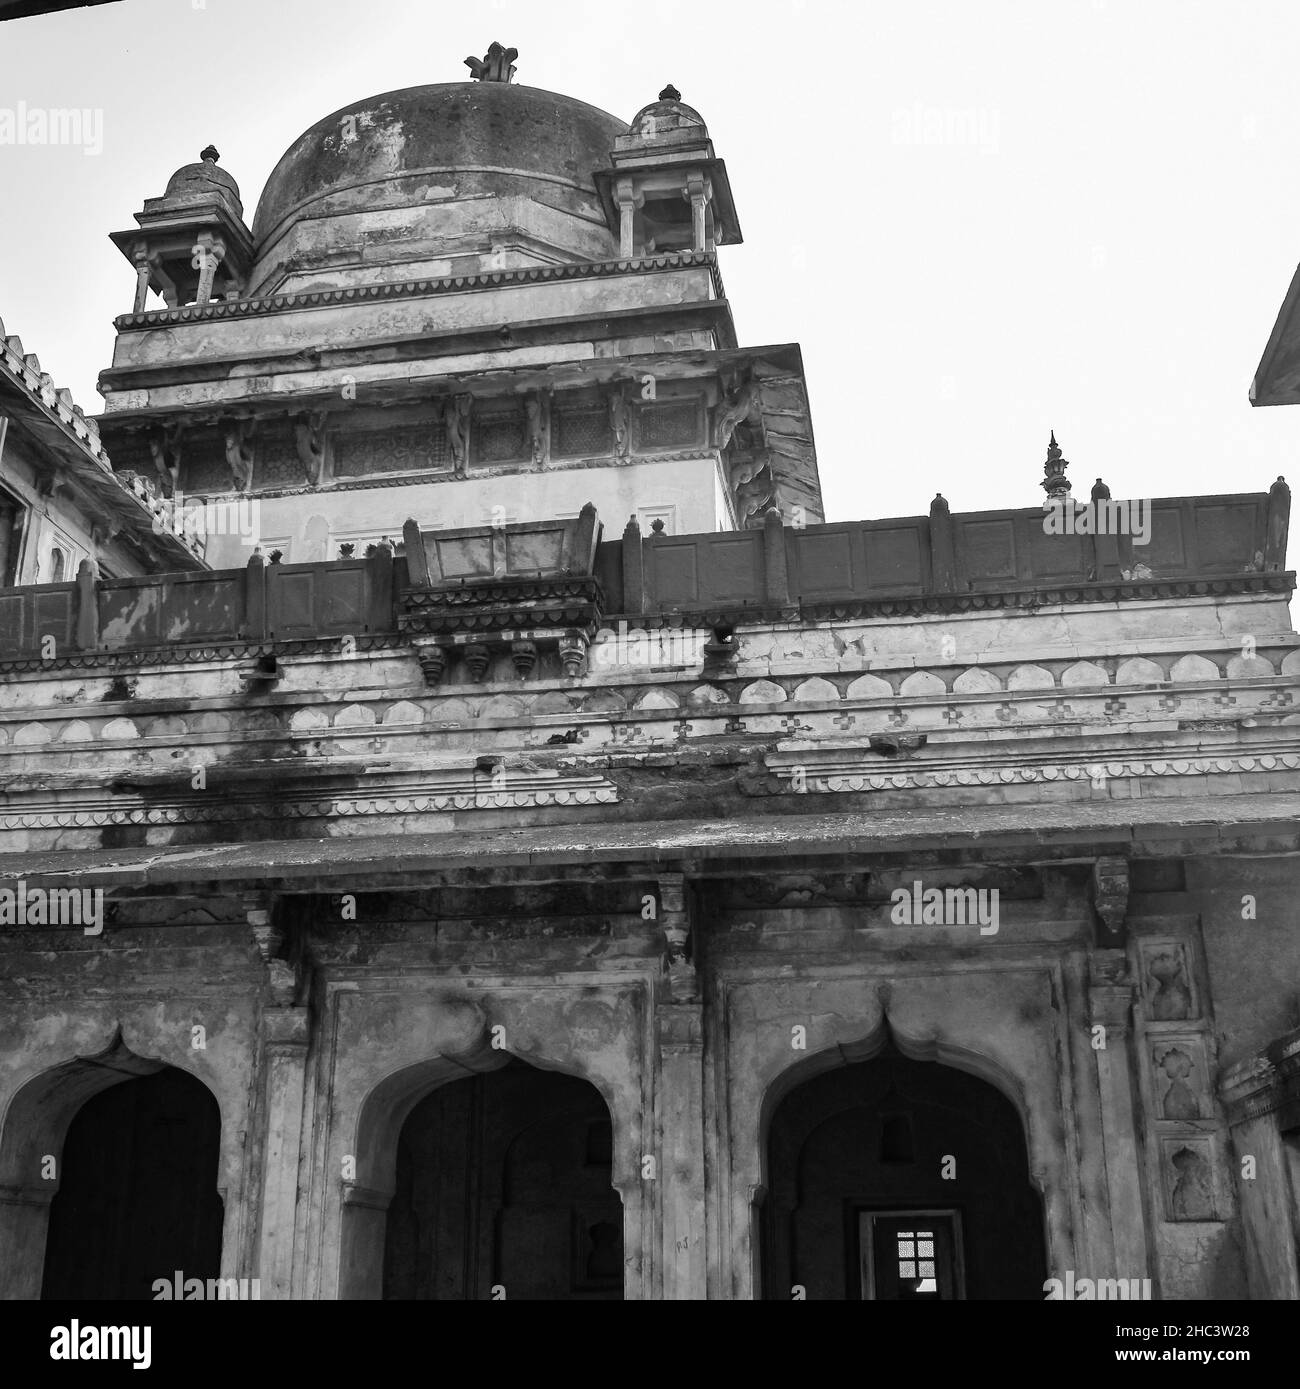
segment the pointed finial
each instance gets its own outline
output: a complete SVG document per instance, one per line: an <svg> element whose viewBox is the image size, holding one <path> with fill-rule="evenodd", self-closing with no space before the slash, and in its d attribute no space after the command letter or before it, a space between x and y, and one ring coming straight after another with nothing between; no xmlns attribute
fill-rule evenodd
<svg viewBox="0 0 1300 1389"><path fill-rule="evenodd" d="M1069 466L1068 461L1064 460L1062 451L1055 438L1054 429L1050 434L1050 440L1047 458L1044 464L1044 479L1041 484L1051 500L1070 495L1071 485L1065 475L1065 471Z"/></svg>
<svg viewBox="0 0 1300 1389"><path fill-rule="evenodd" d="M681 93L670 82L659 94L659 100L664 101L668 100L677 101L681 101Z"/></svg>
<svg viewBox="0 0 1300 1389"><path fill-rule="evenodd" d="M220 158L220 154L214 145L210 144L201 151L200 158L202 161L216 163Z"/></svg>

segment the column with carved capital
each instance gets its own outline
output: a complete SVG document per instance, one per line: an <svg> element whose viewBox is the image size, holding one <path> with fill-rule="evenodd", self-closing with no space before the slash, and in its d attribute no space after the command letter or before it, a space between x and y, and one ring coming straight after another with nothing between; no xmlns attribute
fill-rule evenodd
<svg viewBox="0 0 1300 1389"><path fill-rule="evenodd" d="M260 1218L257 1239L257 1265L263 1299L291 1297L299 1162L301 1146L309 1030L308 1008L295 1005L297 981L293 967L279 956L284 936L271 922L270 894L245 897L246 914L260 956L267 970L267 999L260 1018L262 1099L264 1134Z"/></svg>
<svg viewBox="0 0 1300 1389"><path fill-rule="evenodd" d="M697 173L689 175L682 197L691 203L692 217L692 249L698 253L708 249L706 230L706 207L712 196L712 187L710 181L702 174Z"/></svg>
<svg viewBox="0 0 1300 1389"><path fill-rule="evenodd" d="M615 186L615 197L620 215L620 259L631 259L635 253L635 210L644 205L644 195L635 191L633 181L629 178L621 178Z"/></svg>
<svg viewBox="0 0 1300 1389"><path fill-rule="evenodd" d="M656 1003L656 1021L659 1067L658 1100L658 1191L662 1225L660 1276L652 1280L665 1300L704 1300L706 1291L703 1076L703 1010L699 980L692 956L690 893L683 874L671 873L659 876L659 920L665 946L664 971Z"/></svg>
<svg viewBox="0 0 1300 1389"><path fill-rule="evenodd" d="M145 311L151 275L151 263L147 248L142 242L134 249L133 260L137 274L137 281L133 312L139 314Z"/></svg>
<svg viewBox="0 0 1300 1389"><path fill-rule="evenodd" d="M1114 1276L1121 1278L1144 1278L1150 1268L1147 1225L1142 1189L1143 1158L1139 1146L1133 1078L1136 1073L1132 1042L1133 985L1127 974L1127 960L1124 950L1094 950L1089 962L1090 1021L1094 1030L1093 1055L1096 1061L1114 1258ZM1079 1276L1104 1276L1104 1271L1079 1270Z"/></svg>
<svg viewBox="0 0 1300 1389"><path fill-rule="evenodd" d="M192 266L200 272L195 302L199 305L207 304L211 300L216 271L224 256L225 244L220 238L215 238L210 232L202 232L192 250Z"/></svg>

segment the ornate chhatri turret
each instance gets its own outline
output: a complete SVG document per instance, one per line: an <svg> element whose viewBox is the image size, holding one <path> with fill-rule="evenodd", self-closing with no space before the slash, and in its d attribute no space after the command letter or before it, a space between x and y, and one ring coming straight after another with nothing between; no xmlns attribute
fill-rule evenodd
<svg viewBox="0 0 1300 1389"><path fill-rule="evenodd" d="M657 101L643 108L633 120L629 134L618 136L611 157L612 170L597 173L596 180L611 228L618 232L622 258L675 250L710 251L719 245L738 244L743 240L724 163L716 157L704 120L696 110L682 102L680 92L670 84L662 90Z"/></svg>
<svg viewBox="0 0 1300 1389"><path fill-rule="evenodd" d="M238 186L226 171L218 167L219 153L211 144L201 152L199 162L183 166L172 175L162 198L146 199L143 210L135 215L139 228L113 233L111 239L138 270L133 313L144 312L150 288L159 294L168 308L207 303L214 298L237 299L243 292L252 260L253 238L244 221Z"/></svg>

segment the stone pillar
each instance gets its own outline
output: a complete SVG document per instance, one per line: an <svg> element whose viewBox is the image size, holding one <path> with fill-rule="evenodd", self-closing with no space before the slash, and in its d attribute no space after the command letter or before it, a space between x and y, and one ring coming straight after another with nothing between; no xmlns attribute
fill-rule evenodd
<svg viewBox="0 0 1300 1389"><path fill-rule="evenodd" d="M703 1013L697 973L690 958L690 923L685 878L675 872L659 878L660 920L666 943L664 986L656 1008L659 1057L659 1195L662 1235L660 1253L662 1296L666 1300L705 1300L707 1293L704 1140Z"/></svg>
<svg viewBox="0 0 1300 1389"><path fill-rule="evenodd" d="M1281 1132L1280 1115L1290 1123L1300 1116L1300 1036L1299 1032L1266 1051L1226 1070L1218 1088L1229 1119L1239 1195L1249 1296L1253 1300L1300 1300L1300 1190L1296 1187Z"/></svg>
<svg viewBox="0 0 1300 1389"><path fill-rule="evenodd" d="M308 1010L304 1007L266 1009L262 1017L263 1095L266 1132L258 1255L258 1265L262 1298L289 1298L291 1294L297 1192L309 1030Z"/></svg>
<svg viewBox="0 0 1300 1389"><path fill-rule="evenodd" d="M290 1298L292 1291L294 1240L309 1031L308 1008L294 1005L298 981L290 962L277 957L283 943L282 933L271 923L271 895L258 893L244 896L246 915L266 970L270 1000L261 1015L262 1120L265 1136L262 1163L261 1202L257 1249L257 1266L262 1298Z"/></svg>
<svg viewBox="0 0 1300 1389"><path fill-rule="evenodd" d="M200 274L196 296L196 304L203 305L211 300L215 274L224 254L224 244L207 233L201 233L193 249L191 264Z"/></svg>
<svg viewBox="0 0 1300 1389"><path fill-rule="evenodd" d="M1133 1082L1132 1027L1133 988L1126 975L1126 956L1122 950L1096 950L1090 960L1090 1010L1092 1027L1104 1027L1105 1047L1094 1047L1093 1054L1096 1062L1114 1257L1114 1270L1078 1270L1078 1276L1134 1278L1149 1277L1147 1221L1143 1203L1141 1175L1145 1169L1137 1128Z"/></svg>
<svg viewBox="0 0 1300 1389"><path fill-rule="evenodd" d="M138 314L144 312L146 306L150 280L151 268L147 250L138 247L133 258L136 266L137 279L133 313Z"/></svg>
<svg viewBox="0 0 1300 1389"><path fill-rule="evenodd" d="M687 180L687 185L682 194L691 204L692 216L692 249L698 253L708 249L706 229L706 207L711 198L711 183L701 174L691 174Z"/></svg>
<svg viewBox="0 0 1300 1389"><path fill-rule="evenodd" d="M634 220L635 210L643 205L645 197L636 193L631 179L623 178L618 181L615 191L616 202L620 213L620 258L631 259L635 254L635 241Z"/></svg>
<svg viewBox="0 0 1300 1389"><path fill-rule="evenodd" d="M0 1288L0 1300L38 1300L41 1295L50 1207L57 1188L54 1182L23 1186L0 1186Z"/></svg>

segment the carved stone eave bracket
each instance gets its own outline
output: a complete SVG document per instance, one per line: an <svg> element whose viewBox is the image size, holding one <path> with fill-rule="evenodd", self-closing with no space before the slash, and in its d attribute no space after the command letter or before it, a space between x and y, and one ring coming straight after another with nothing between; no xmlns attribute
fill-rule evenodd
<svg viewBox="0 0 1300 1389"><path fill-rule="evenodd" d="M286 932L280 924L274 921L274 898L272 893L257 891L242 894L242 903L259 957L265 969L268 991L273 1004L279 1008L292 1007L297 994L299 982L296 971L288 961L282 957L286 942Z"/></svg>
<svg viewBox="0 0 1300 1389"><path fill-rule="evenodd" d="M692 895L684 873L667 873L658 875L658 923L662 932L665 947L663 970L671 1002L678 1003L698 1001L700 991L699 979L695 964L693 929Z"/></svg>
<svg viewBox="0 0 1300 1389"><path fill-rule="evenodd" d="M586 629L508 628L476 638L411 634L411 642L426 683L431 688L439 686L451 667L461 665L472 683L479 684L487 680L499 656L508 655L517 679L523 681L532 677L542 654L553 653L558 659L564 678L579 679L587 673L591 631Z"/></svg>
<svg viewBox="0 0 1300 1389"><path fill-rule="evenodd" d="M1094 865L1091 884L1093 905L1097 923L1097 944L1103 948L1122 949L1125 943L1130 886L1128 862L1123 857L1100 857Z"/></svg>

